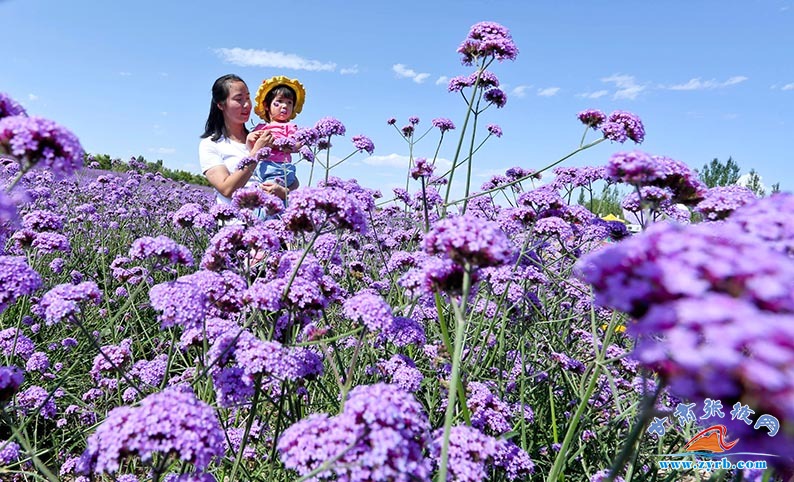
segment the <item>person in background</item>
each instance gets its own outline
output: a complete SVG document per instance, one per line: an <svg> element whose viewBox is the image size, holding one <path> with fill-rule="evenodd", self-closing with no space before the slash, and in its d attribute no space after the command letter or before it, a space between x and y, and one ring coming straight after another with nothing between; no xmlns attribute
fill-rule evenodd
<svg viewBox="0 0 794 482"><path fill-rule="evenodd" d="M272 133L264 131L248 146L246 142L249 132L245 125L250 117L252 106L250 94L246 84L238 75L228 74L217 78L212 87L212 97L209 113L199 146L199 159L202 172L215 190L217 203L230 203L233 192L242 187L257 184L257 180L252 178L257 163L247 163L243 168L238 169L240 162L246 158L255 158L258 151L264 147L272 147L274 138ZM288 188L275 182L268 181L260 184L263 191L286 200Z"/></svg>

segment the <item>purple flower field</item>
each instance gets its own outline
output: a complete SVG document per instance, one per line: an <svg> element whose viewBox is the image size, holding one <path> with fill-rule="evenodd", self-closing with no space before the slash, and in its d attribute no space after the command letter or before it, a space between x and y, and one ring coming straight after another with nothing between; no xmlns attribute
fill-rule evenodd
<svg viewBox="0 0 794 482"><path fill-rule="evenodd" d="M131 163L126 174L93 169L75 134L55 122L31 116L15 101L0 92L0 480L133 481L558 481L791 480L794 471L794 195L779 192L763 199L737 186L707 188L683 162L635 149L647 136L640 117L627 111L571 113L585 133L576 151L547 166L517 166L476 188L469 173L479 144L499 141L503 130L490 121L509 100L492 69L520 55L507 28L494 22L475 23L457 50L465 73L451 77L448 90L465 104L464 116L423 122L417 117L386 120L411 150L405 186L385 194L331 174L334 166L354 155L374 152L377 143L362 135L352 136L352 153L332 165L331 148L339 149L346 132L343 122L328 116L299 133L303 158L313 163L310 178L283 203L259 191L239 189L229 205L216 204L211 189L175 182ZM699 433L718 424L727 428L727 444L737 440L734 460L764 462L749 468L669 469L658 462L682 454ZM623 208L638 214L643 230L632 235L624 224L572 202L573 194L604 185L624 188ZM578 168L559 165L573 154L608 140L617 150L599 165ZM463 145L446 173L435 163L443 142ZM273 219L259 220L253 209L265 209ZM702 451L675 460L704 460ZM453 182L464 190L461 199L453 198Z"/></svg>

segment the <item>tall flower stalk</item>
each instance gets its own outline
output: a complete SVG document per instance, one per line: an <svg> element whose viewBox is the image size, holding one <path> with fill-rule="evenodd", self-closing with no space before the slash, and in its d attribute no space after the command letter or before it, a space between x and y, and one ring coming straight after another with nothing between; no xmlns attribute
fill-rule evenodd
<svg viewBox="0 0 794 482"><path fill-rule="evenodd" d="M506 94L498 88L500 81L486 69L495 61L515 60L518 51L507 28L492 22L481 22L472 26L468 36L457 50L462 56L462 65L473 65L476 69L474 73L467 77L456 77L451 80L447 89L451 92L460 92L467 104L466 113L453 159L444 201L446 206L449 201L455 171L459 161L470 118L474 116L472 132L470 133L469 154L467 158L467 177L465 185L465 198L469 195L473 157L478 116L489 106L493 104L499 108L504 106L507 100ZM468 97L462 90L471 86L471 91ZM480 109L480 104L483 99L488 103L485 108ZM464 202L464 213L466 205Z"/></svg>

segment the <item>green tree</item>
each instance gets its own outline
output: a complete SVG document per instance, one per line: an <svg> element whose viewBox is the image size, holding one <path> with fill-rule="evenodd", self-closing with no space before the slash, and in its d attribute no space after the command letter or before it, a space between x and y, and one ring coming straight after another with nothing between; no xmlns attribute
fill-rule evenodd
<svg viewBox="0 0 794 482"><path fill-rule="evenodd" d="M751 169L748 174L748 177L744 185L751 190L759 197L765 197L766 191L761 179L760 175L753 169Z"/></svg>
<svg viewBox="0 0 794 482"><path fill-rule="evenodd" d="M621 205L621 194L617 185L606 185L599 196L591 199L586 199L584 190L581 190L578 199L578 204L584 206L597 215L602 217L611 214L621 217L622 210Z"/></svg>
<svg viewBox="0 0 794 482"><path fill-rule="evenodd" d="M724 164L715 157L710 163L704 165L702 169L698 173L701 180L708 187L735 185L739 177L740 167L730 156Z"/></svg>

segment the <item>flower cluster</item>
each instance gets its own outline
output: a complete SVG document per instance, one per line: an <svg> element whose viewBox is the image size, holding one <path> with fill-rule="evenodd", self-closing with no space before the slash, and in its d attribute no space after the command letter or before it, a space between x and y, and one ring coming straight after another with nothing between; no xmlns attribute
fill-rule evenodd
<svg viewBox="0 0 794 482"><path fill-rule="evenodd" d="M480 22L472 26L467 37L457 50L462 56L462 63L465 65L471 65L478 59L491 56L499 61L508 60L515 60L518 50L508 29L498 23L492 22Z"/></svg>
<svg viewBox="0 0 794 482"><path fill-rule="evenodd" d="M113 409L104 421L88 439L87 447L78 464L79 471L86 475L117 472L124 459L130 456L137 456L145 463L151 462L154 454L173 455L201 471L205 470L215 458L223 457L225 436L212 407L197 399L193 393L173 387L145 397L137 407L124 406Z"/></svg>
<svg viewBox="0 0 794 482"><path fill-rule="evenodd" d="M706 219L712 221L721 220L726 218L736 209L756 199L756 195L750 189L743 186L732 185L734 186L716 186L706 191L702 201L699 202L694 208L695 211L700 213Z"/></svg>
<svg viewBox="0 0 794 482"><path fill-rule="evenodd" d="M375 147L373 142L367 137L362 135L352 136L352 141L356 149L360 151L364 151L371 155L374 151Z"/></svg>
<svg viewBox="0 0 794 482"><path fill-rule="evenodd" d="M98 305L102 298L102 293L99 289L96 283L89 281L73 284L69 283L57 285L54 287L43 296L37 307L34 308L34 313L45 318L47 325L55 324L65 319L72 320L73 316L81 312L80 304L89 301Z"/></svg>
<svg viewBox="0 0 794 482"><path fill-rule="evenodd" d="M341 229L348 229L360 233L366 232L367 225L364 211L358 201L342 189L326 187L327 188L304 188L291 193L289 205L283 214L282 218L287 229L297 232L303 231L308 232L316 231L326 226Z"/></svg>
<svg viewBox="0 0 794 482"><path fill-rule="evenodd" d="M343 307L343 312L345 316L355 322L363 324L369 331L378 331L388 329L393 321L393 316L391 308L381 296L369 290L365 290L353 296L344 302Z"/></svg>
<svg viewBox="0 0 794 482"><path fill-rule="evenodd" d="M455 426L451 428L449 443L449 478L457 482L479 482L487 480L491 468L502 468L509 481L522 480L534 472L534 466L527 453L508 440L500 439L487 435L472 427L466 426ZM443 434L443 430L439 429L434 435L434 439L430 449L436 461L440 456Z"/></svg>
<svg viewBox="0 0 794 482"><path fill-rule="evenodd" d="M24 108L17 102L12 98L6 94L0 91L0 119L7 117L20 115L25 117L27 114Z"/></svg>
<svg viewBox="0 0 794 482"><path fill-rule="evenodd" d="M413 168L411 168L410 174L413 179L425 178L429 178L433 175L434 167L431 163L428 162L426 158L420 157L415 159Z"/></svg>
<svg viewBox="0 0 794 482"><path fill-rule="evenodd" d="M0 146L22 161L26 167L40 166L60 178L70 175L83 166L84 153L78 139L72 132L52 121L37 117L29 117L18 115L0 119Z"/></svg>
<svg viewBox="0 0 794 482"><path fill-rule="evenodd" d="M438 128L442 134L447 131L455 129L455 125L450 119L446 118L436 118L431 121L431 123L433 126Z"/></svg>
<svg viewBox="0 0 794 482"><path fill-rule="evenodd" d="M346 132L346 129L342 122L335 118L331 117L324 117L317 121L314 127L319 137L327 138L334 135L344 136Z"/></svg>
<svg viewBox="0 0 794 482"><path fill-rule="evenodd" d="M622 143L629 139L637 143L642 143L645 136L644 126L639 117L632 113L618 110L611 113L601 124L601 129L604 136L608 139L617 142ZM591 120L599 115L590 113L587 118Z"/></svg>
<svg viewBox="0 0 794 482"><path fill-rule="evenodd" d="M257 186L237 189L232 196L232 204L241 209L263 209L268 215L277 213L282 211L284 207L283 201L274 195L267 193Z"/></svg>
<svg viewBox="0 0 794 482"><path fill-rule="evenodd" d="M606 177L613 182L623 182L637 186L653 186L670 189L672 203L693 204L699 202L703 197L707 187L698 179L697 174L690 169L682 162L662 156L653 156L641 151L633 151L631 152L620 152L612 155L606 167Z"/></svg>
<svg viewBox="0 0 794 482"><path fill-rule="evenodd" d="M794 220L790 214L794 211L794 194L788 193L777 193L767 198L760 199L741 207L737 208L729 218L732 223L738 225L742 230L755 238L770 248L790 256L794 256Z"/></svg>
<svg viewBox="0 0 794 482"><path fill-rule="evenodd" d="M424 241L424 248L428 254L440 254L461 265L468 263L474 266L484 267L501 265L510 261L514 251L510 241L501 229L494 223L469 215L464 215L442 219L434 224L426 235Z"/></svg>
<svg viewBox="0 0 794 482"><path fill-rule="evenodd" d="M173 240L166 236L161 235L156 237L144 236L133 241L129 253L130 258L140 260L152 257L164 260L174 264L182 264L188 266L193 266L193 257L188 248L177 243Z"/></svg>
<svg viewBox="0 0 794 482"><path fill-rule="evenodd" d="M16 301L20 297L29 295L36 291L42 284L42 279L40 275L27 264L24 257L14 256L0 256L0 313Z"/></svg>
<svg viewBox="0 0 794 482"><path fill-rule="evenodd" d="M700 401L712 397L731 404L752 403L753 408L776 417L782 423L781 431L788 434L794 411L789 395L794 388L787 374L794 365L794 356L789 348L794 325L794 263L787 255L775 250L744 231L741 222L734 222L730 216L724 222L693 225L655 224L642 234L592 253L579 262L577 270L582 278L593 285L597 303L626 312L636 319L627 329L638 338L633 357L658 373L669 384L671 393L685 399ZM794 439L788 435L772 439L754 431L739 419L728 422L736 437L763 453L790 455L794 449ZM773 204L773 200L757 200L754 204Z"/></svg>
<svg viewBox="0 0 794 482"><path fill-rule="evenodd" d="M277 447L282 461L286 467L305 475L320 467L326 461L332 462L328 469L315 475L318 480L347 480L351 482L430 480L430 463L423 454L423 449L429 440L429 421L421 406L412 395L391 384L359 385L350 392L342 413L332 418L324 414L313 414L285 430L278 441Z"/></svg>
<svg viewBox="0 0 794 482"><path fill-rule="evenodd" d="M577 116L580 121L587 126L596 129L602 125L606 120L606 115L602 111L594 109L588 109L583 111L579 112Z"/></svg>
<svg viewBox="0 0 794 482"><path fill-rule="evenodd" d="M0 402L5 402L11 399L11 398L22 384L24 380L23 372L17 366L0 366Z"/></svg>

